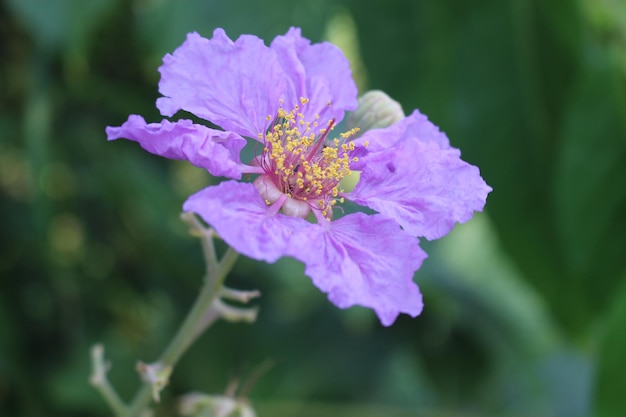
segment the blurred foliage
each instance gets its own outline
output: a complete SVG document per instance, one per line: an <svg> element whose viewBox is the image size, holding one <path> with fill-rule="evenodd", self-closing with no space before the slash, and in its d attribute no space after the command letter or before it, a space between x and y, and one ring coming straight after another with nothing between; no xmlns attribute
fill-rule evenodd
<svg viewBox="0 0 626 417"><path fill-rule="evenodd" d="M184 197L213 181L206 173L184 164L151 156L129 142L105 143L104 126L120 124L131 112L159 121L155 103L161 56L174 50L191 30L208 37L215 27L224 27L231 37L250 32L268 40L295 25L314 41L335 40L352 60L360 88L383 89L409 110L417 106L447 133L493 188L486 212L438 242L423 242L431 256L415 277L425 293L426 310L417 320L402 316L392 328L381 328L372 312L364 309L337 310L302 276L303 266L287 258L273 265L241 260L228 281L230 286L262 290L260 319L252 326L219 323L193 347L177 368L164 399L163 416L173 409L176 397L190 390L221 393L231 379L245 381L258 365L270 359L275 365L256 384L250 397L262 416L367 415L407 416L450 415L616 416L626 409L625 317L626 223L626 7L618 0L464 0L428 1L398 0L218 1L195 0L7 0L0 3L0 275L0 411L11 416L109 416L97 393L87 383L89 345L102 341L114 365L110 377L125 399L131 396L139 383L133 369L136 359L153 360L170 337L195 295L203 270L200 248L177 217Z"/></svg>
<svg viewBox="0 0 626 417"><path fill-rule="evenodd" d="M626 369L626 334L624 330L626 326L626 284L622 286L617 295L608 318L604 324L606 328L598 363L598 382L595 388L597 416L601 417L619 415L624 409L624 369Z"/></svg>

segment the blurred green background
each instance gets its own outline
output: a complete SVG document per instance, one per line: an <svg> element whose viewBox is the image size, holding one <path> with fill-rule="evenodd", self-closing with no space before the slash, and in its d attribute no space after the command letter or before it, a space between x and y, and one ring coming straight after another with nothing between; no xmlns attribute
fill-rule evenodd
<svg viewBox="0 0 626 417"><path fill-rule="evenodd" d="M178 396L191 390L218 393L233 379L244 381L266 360L273 364L249 394L261 416L620 416L626 412L626 7L624 0L395 0L221 1L199 0L5 0L0 7L0 416L110 416L100 396L88 385L90 345L102 341L113 364L109 377L126 400L138 386L135 361L154 361L184 316L200 284L204 267L199 242L190 237L178 216L185 197L213 181L206 173L189 165L152 156L129 141L105 142L104 126L121 124L131 112L153 121L161 120L155 106L161 56L174 50L191 30L210 38L214 27L223 27L232 38L248 32L269 40L294 25L313 41L331 40L350 57L360 90L382 89L402 103L406 113L417 107L446 132L467 161L480 167L483 177L494 188L485 211L438 242L423 242L430 257L415 277L425 295L426 310L417 320L402 316L392 328L382 328L371 311L364 309L337 310L303 275L303 266L286 258L273 265L241 259L226 284L237 288L262 290L260 317L255 325L217 323L183 358L166 390L159 416L172 414Z"/></svg>

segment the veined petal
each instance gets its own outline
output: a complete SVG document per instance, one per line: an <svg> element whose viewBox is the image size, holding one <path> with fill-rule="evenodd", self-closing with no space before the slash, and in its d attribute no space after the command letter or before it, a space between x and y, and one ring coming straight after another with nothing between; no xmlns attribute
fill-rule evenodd
<svg viewBox="0 0 626 417"><path fill-rule="evenodd" d="M253 184L249 183L240 183L233 181L227 181L215 186L206 188L189 197L183 206L183 210L196 213L216 230L220 237L237 251L251 258L268 262L273 262L285 255L286 249L293 234L306 227L309 223L300 218L270 213L270 207L266 205Z"/></svg>
<svg viewBox="0 0 626 417"><path fill-rule="evenodd" d="M223 128L248 137L256 138L258 134L265 131L268 115L274 116L279 105L279 98L283 96L287 87L287 82L275 52L265 45L261 39L251 35L242 35L234 43L222 29L215 29L212 39L208 40L195 33L189 34L185 42L171 55L166 55L160 68L161 78L158 89L164 97L157 99L157 106L162 114L169 117L181 109L190 112Z"/></svg>
<svg viewBox="0 0 626 417"><path fill-rule="evenodd" d="M424 142L415 138L407 137L390 148L377 152L372 152L361 158L362 170L360 179L354 190L345 197L359 204L364 205L396 220L406 232L413 236L425 237L430 240L439 238L449 232L457 222L462 223L471 219L474 211L482 211L488 193L492 190L481 177L478 168L461 160L459 150L452 148L441 148L436 141Z"/></svg>
<svg viewBox="0 0 626 417"><path fill-rule="evenodd" d="M423 308L422 297L417 285L413 281L413 274L421 265L426 256L419 246L418 240L403 232L394 221L381 215L368 216L362 213L355 213L332 222L326 227L314 223L294 236L288 249L288 254L306 264L305 274L311 277L315 285L329 296L330 301L342 308L358 305L372 308L377 314L382 324L389 327L400 313L408 314L413 317L419 315Z"/></svg>
<svg viewBox="0 0 626 417"><path fill-rule="evenodd" d="M106 127L108 140L124 138L138 142L140 146L149 152L171 159L186 160L198 167L205 168L213 175L240 179L242 166L239 157L240 151L245 146L246 140L234 133L215 130L193 123L189 120L180 120L174 123L164 120L160 123L147 124L141 116L131 115L121 127Z"/></svg>
<svg viewBox="0 0 626 417"><path fill-rule="evenodd" d="M417 139L423 142L434 142L444 149L450 148L449 140L446 135L426 117L416 109L412 114L398 122L386 128L368 130L354 142L356 147L351 156L357 156L359 161L353 164L352 168L359 170L363 167L364 163L362 157L372 152L378 152L393 147L398 143L410 139ZM367 141L368 145L364 146ZM456 148L456 152L460 153Z"/></svg>
<svg viewBox="0 0 626 417"><path fill-rule="evenodd" d="M288 102L287 100L297 100L301 97L305 97L311 100L303 110L306 120L313 120L314 115L318 114L323 122L334 118L337 123L342 119L346 110L355 110L357 105L357 88L352 76L349 62L340 49L328 42L324 42L311 45L310 41L302 36L299 28L291 28L285 35L276 37L270 47L277 55L290 84L291 96L285 96L285 108L292 108L297 102Z"/></svg>

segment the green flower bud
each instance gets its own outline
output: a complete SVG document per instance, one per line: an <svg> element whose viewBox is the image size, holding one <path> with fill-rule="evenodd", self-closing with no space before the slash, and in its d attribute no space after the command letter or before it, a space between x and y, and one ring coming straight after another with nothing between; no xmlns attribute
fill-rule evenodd
<svg viewBox="0 0 626 417"><path fill-rule="evenodd" d="M366 93L358 99L358 109L349 115L347 122L350 128L358 127L361 134L368 130L388 127L406 117L399 103L392 99L385 93L379 90L373 90Z"/></svg>

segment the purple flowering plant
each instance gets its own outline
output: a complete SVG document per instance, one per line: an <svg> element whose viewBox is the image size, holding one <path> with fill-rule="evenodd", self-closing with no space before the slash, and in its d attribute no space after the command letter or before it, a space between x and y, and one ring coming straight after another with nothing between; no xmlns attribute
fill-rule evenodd
<svg viewBox="0 0 626 417"><path fill-rule="evenodd" d="M491 188L483 181L477 168L461 160L459 150L451 147L447 137L416 109L406 118L399 105L381 92L369 92L359 99L348 61L341 51L330 43L313 44L301 36L300 29L292 28L285 35L276 37L269 46L253 35L243 35L233 42L222 29L215 30L211 40L192 32L174 54L164 56L157 107L166 120L148 124L141 116L132 115L120 126L105 129L109 140L124 138L138 142L147 151L167 158L184 160L226 180L195 193L184 202L182 216L195 236L201 238L207 269L202 289L182 325L156 362L138 364L137 369L144 382L130 404L123 402L105 377L110 367L101 344L92 348L93 373L90 380L117 416L134 417L144 415L151 399L157 402L178 360L195 340L217 319L254 322L258 309L228 304L225 300L234 300L245 305L260 292L229 289L223 283L239 254L271 263L286 255L305 263L305 274L341 309L356 305L373 308L383 325L390 326L401 312L415 317L423 310L422 296L412 277L427 256L420 246L419 238L431 240L444 236L458 223L469 221L475 211L481 211ZM194 393L182 398L181 415L256 415L245 399L231 392L227 397ZM183 110L211 123L207 126L187 119L168 120ZM222 238L230 247L219 260L214 248L214 237ZM346 112L354 111L355 126L338 132ZM243 149L249 141L255 156L242 160ZM343 209L347 200L368 213ZM203 219L208 227L199 222L196 215Z"/></svg>
<svg viewBox="0 0 626 417"><path fill-rule="evenodd" d="M422 296L412 277L427 256L419 244L419 238L437 239L448 233L456 223L468 222L475 211L481 211L491 188L482 180L478 168L461 160L459 150L450 146L447 136L417 110L388 127L359 132L358 127L335 133L346 112L358 109L357 91L346 56L335 46L327 42L312 44L294 27L285 34L274 39L269 46L256 36L243 35L233 42L222 29L216 29L211 40L192 32L174 53L166 55L160 68L159 98L156 104L162 115L170 118L182 110L220 127L216 129L184 119L148 123L140 116L132 114L122 126L106 128L108 140L124 138L138 142L147 151L167 158L185 160L215 176L229 179L197 192L185 201L183 211L196 213L234 250L246 256L271 263L286 255L305 263L305 273L340 309L356 305L373 308L383 325L390 326L401 312L415 317L423 310ZM347 200L377 212L345 214L341 206ZM251 140L256 150L253 159L241 161L241 150ZM353 190L344 190L344 178L359 176Z"/></svg>

